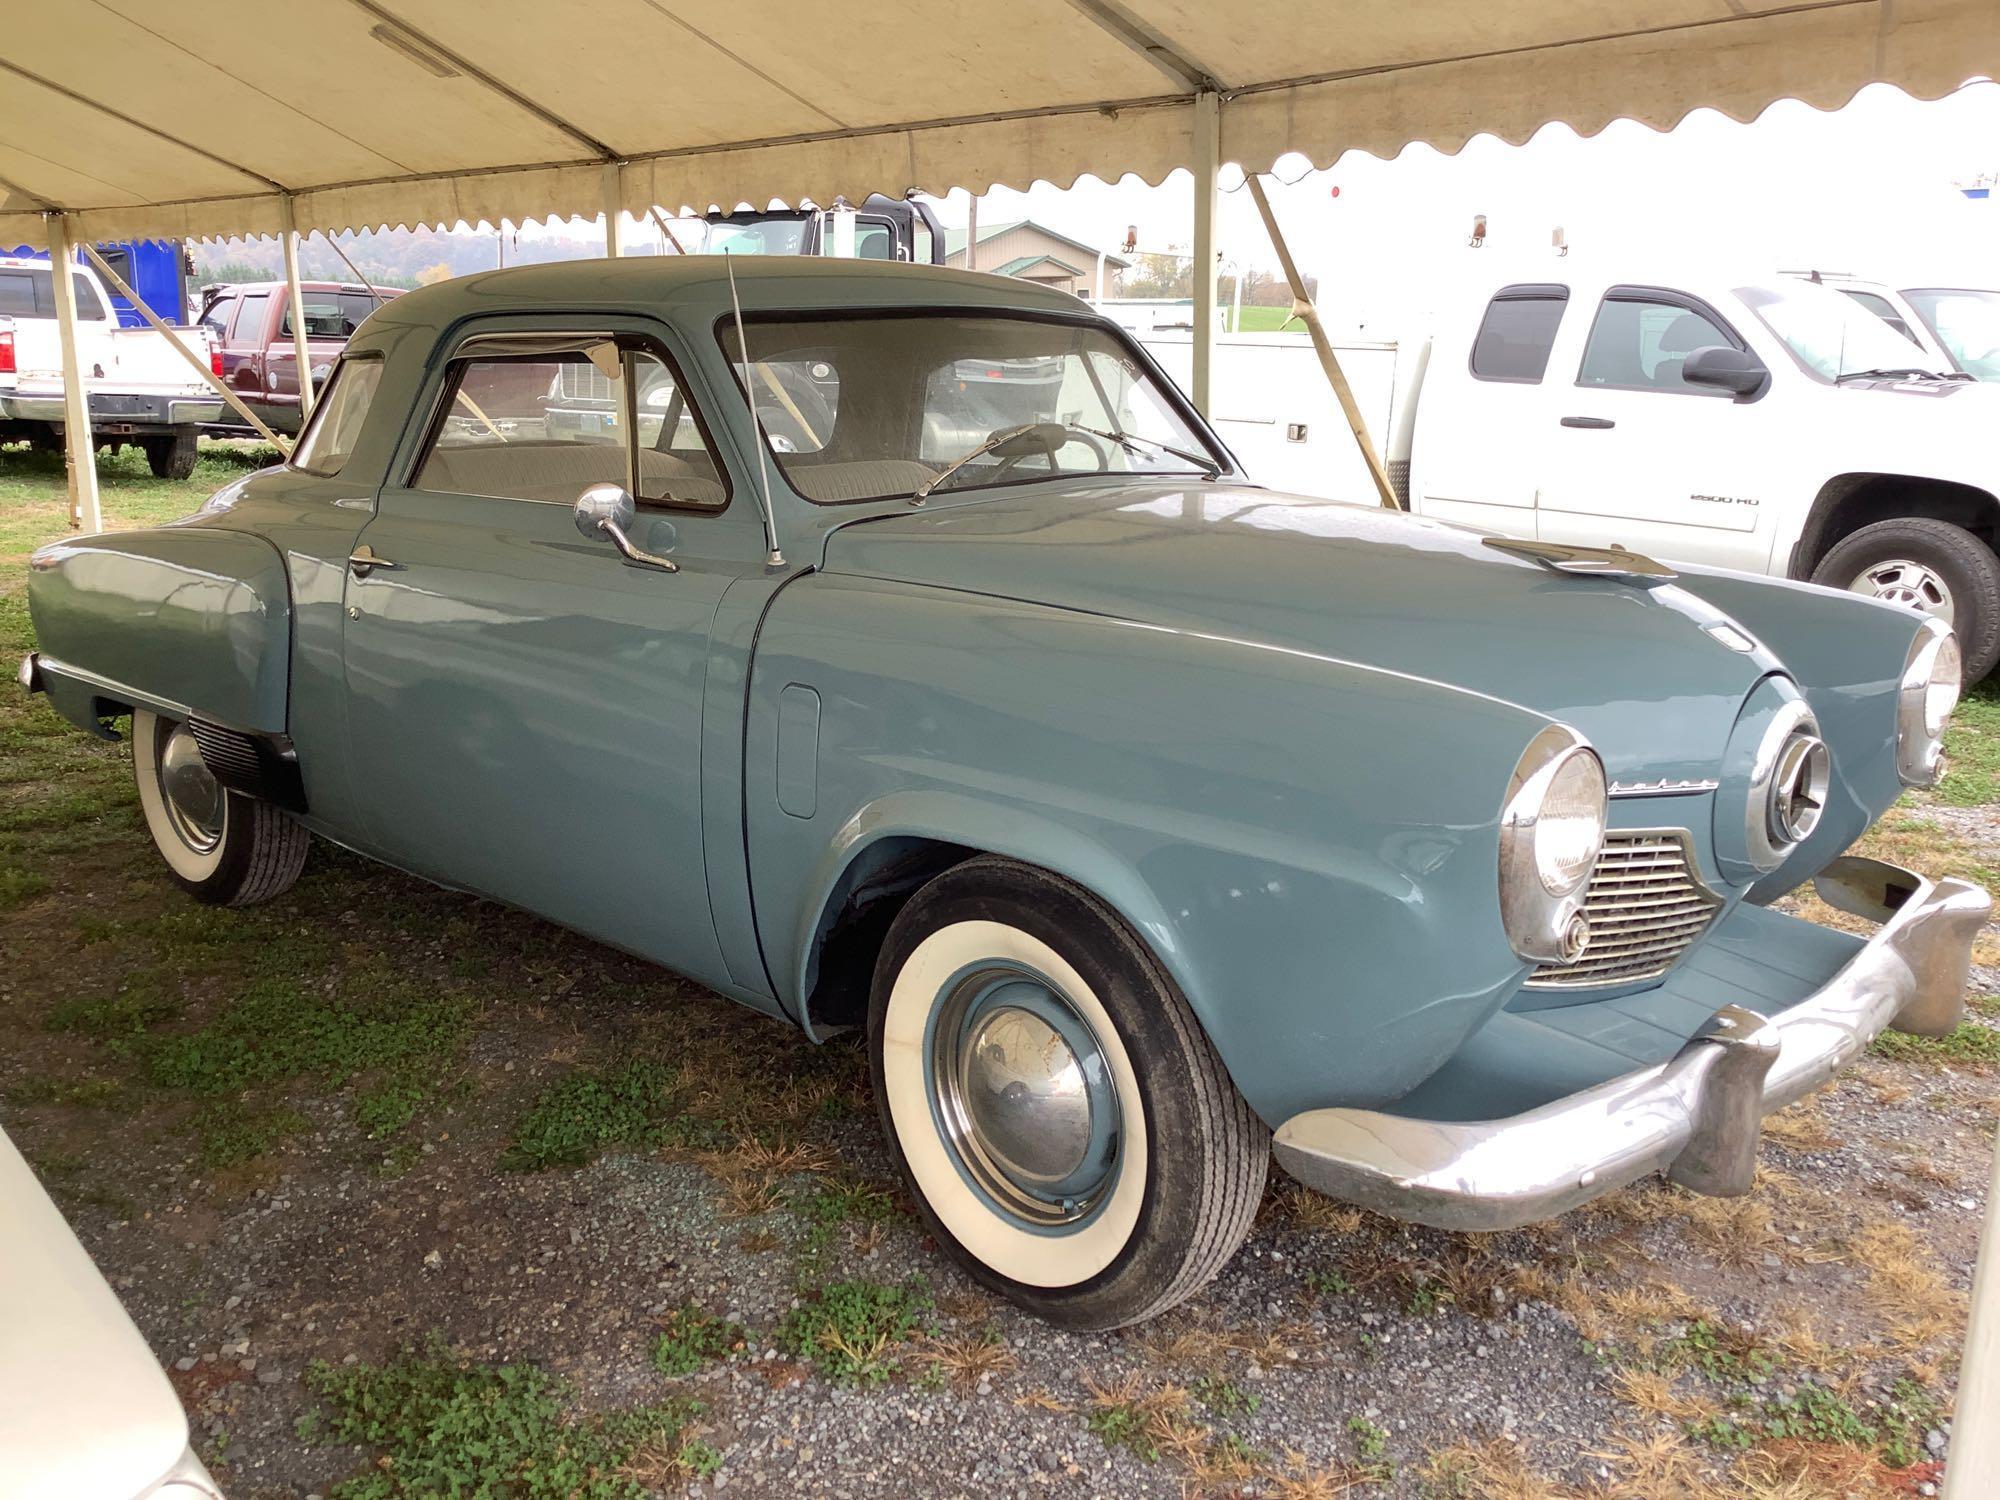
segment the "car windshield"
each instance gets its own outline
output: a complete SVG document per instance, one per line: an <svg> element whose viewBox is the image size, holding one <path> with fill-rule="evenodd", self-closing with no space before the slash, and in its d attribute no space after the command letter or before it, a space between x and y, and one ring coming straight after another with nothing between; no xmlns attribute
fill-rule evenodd
<svg viewBox="0 0 2000 1500"><path fill-rule="evenodd" d="M810 219L799 216L782 216L745 223L722 221L700 221L699 248L702 252L755 255L795 255L801 253ZM687 243L682 231L677 229L675 234Z"/></svg>
<svg viewBox="0 0 2000 1500"><path fill-rule="evenodd" d="M1831 381L1866 372L1919 370L1942 374L1934 360L1865 307L1830 287L1800 280L1783 279L1772 283L1738 289L1738 293L1803 366Z"/></svg>
<svg viewBox="0 0 2000 1500"><path fill-rule="evenodd" d="M1172 395L1114 331L1091 323L1001 315L930 313L748 321L750 368L743 370L733 323L725 319L718 334L750 391L771 451L788 484L811 501L833 503L961 490L1065 475L1212 474L1228 466Z"/></svg>
<svg viewBox="0 0 2000 1500"><path fill-rule="evenodd" d="M1982 380L2000 380L2000 291L1965 289L1915 289L1903 293L1962 370Z"/></svg>

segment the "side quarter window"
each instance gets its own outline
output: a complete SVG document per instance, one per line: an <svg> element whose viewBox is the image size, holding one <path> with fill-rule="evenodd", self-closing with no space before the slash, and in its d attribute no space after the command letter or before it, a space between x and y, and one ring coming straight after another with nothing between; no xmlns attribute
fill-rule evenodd
<svg viewBox="0 0 2000 1500"><path fill-rule="evenodd" d="M384 362L380 357L353 357L340 360L322 393L290 461L295 469L322 477L338 476L354 449L382 375Z"/></svg>
<svg viewBox="0 0 2000 1500"><path fill-rule="evenodd" d="M1516 285L1502 288L1489 303L1472 347L1470 372L1481 380L1538 383L1543 379L1568 300L1568 288L1556 285Z"/></svg>
<svg viewBox="0 0 2000 1500"><path fill-rule="evenodd" d="M413 489L568 505L591 484L614 483L627 488L639 503L718 509L728 501L726 476L673 367L649 347L627 345L602 334L512 338L497 335L474 340L449 364L427 444L411 481Z"/></svg>
<svg viewBox="0 0 2000 1500"><path fill-rule="evenodd" d="M1707 396L1728 394L1685 382L1680 373L1686 356L1700 348L1715 346L1743 349L1743 341L1713 313L1690 298L1638 289L1614 288L1604 298L1590 332L1577 382L1579 386L1657 391Z"/></svg>

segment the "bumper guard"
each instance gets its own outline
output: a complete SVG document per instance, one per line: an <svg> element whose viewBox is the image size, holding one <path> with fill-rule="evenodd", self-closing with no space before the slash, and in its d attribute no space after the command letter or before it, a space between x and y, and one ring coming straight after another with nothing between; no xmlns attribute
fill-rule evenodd
<svg viewBox="0 0 2000 1500"><path fill-rule="evenodd" d="M1504 1119L1474 1122L1428 1121L1351 1108L1316 1109L1293 1116L1275 1132L1273 1152L1291 1176L1330 1195L1388 1215L1450 1230L1498 1230L1553 1217L1656 1170L1696 1192L1727 1197L1750 1191L1763 1117L1821 1086L1889 1027L1924 1036L1944 1036L1960 1023L1973 940L1993 906L1986 891L1960 879L1930 880L1881 861L1845 856L1814 879L1820 897L1836 908L1884 925L1816 994L1770 1019L1740 1006L1725 1006L1671 1059Z"/></svg>

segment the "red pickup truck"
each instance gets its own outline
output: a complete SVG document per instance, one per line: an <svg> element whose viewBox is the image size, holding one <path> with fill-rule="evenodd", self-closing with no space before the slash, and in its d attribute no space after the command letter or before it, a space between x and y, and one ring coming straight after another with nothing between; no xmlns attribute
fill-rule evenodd
<svg viewBox="0 0 2000 1500"><path fill-rule="evenodd" d="M220 285L208 288L199 323L212 332L220 350L223 379L253 411L276 431L296 434L301 426L297 363L287 287L283 281ZM350 336L381 301L400 294L391 288L376 293L360 284L325 281L301 281L309 362L314 389L320 388ZM247 432L233 409L225 409L221 422L210 431Z"/></svg>

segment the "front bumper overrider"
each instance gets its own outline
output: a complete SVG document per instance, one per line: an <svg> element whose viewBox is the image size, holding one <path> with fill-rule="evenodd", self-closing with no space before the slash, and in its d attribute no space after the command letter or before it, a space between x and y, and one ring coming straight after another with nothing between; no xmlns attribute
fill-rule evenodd
<svg viewBox="0 0 2000 1500"><path fill-rule="evenodd" d="M1552 1217L1657 1170L1695 1192L1740 1195L1751 1186L1763 1117L1821 1086L1889 1027L1924 1036L1944 1036L1961 1022L1972 942L1992 910L1987 892L1961 879L1931 880L1878 860L1845 856L1815 878L1816 890L1829 905L1884 925L1820 990L1770 1018L1740 1006L1726 1005L1670 1059L1506 1118L1467 1122L1408 1118L1366 1109L1328 1108L1296 1114L1281 1125L1272 1142L1277 1161L1296 1179L1340 1199L1399 1218L1451 1230L1497 1230Z"/></svg>

